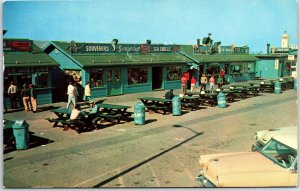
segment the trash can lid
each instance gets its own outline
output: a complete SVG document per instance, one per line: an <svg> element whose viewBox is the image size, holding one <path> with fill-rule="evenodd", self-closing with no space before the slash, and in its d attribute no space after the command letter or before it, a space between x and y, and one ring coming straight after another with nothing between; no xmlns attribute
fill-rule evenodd
<svg viewBox="0 0 300 191"><path fill-rule="evenodd" d="M24 127L22 126L26 126L29 124L24 120L16 120L14 124L12 126L13 128Z"/></svg>

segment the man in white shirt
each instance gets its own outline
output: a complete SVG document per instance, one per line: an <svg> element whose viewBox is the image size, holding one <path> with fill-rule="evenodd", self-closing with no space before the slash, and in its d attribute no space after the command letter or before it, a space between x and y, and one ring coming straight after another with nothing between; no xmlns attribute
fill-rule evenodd
<svg viewBox="0 0 300 191"><path fill-rule="evenodd" d="M85 126L85 122L78 119L80 115L81 111L79 110L81 110L80 106L76 104L74 109L73 109L71 113L70 118L71 125L75 126L76 132L79 133L83 130L86 125Z"/></svg>
<svg viewBox="0 0 300 191"><path fill-rule="evenodd" d="M17 92L18 90L16 85L15 87L13 80L10 84L10 85L8 89L8 94L10 98L11 104L11 109L16 109L17 107Z"/></svg>
<svg viewBox="0 0 300 191"><path fill-rule="evenodd" d="M70 103L72 102L75 107L76 103L76 94L74 86L73 86L71 81L69 81L68 90L67 88L68 100L67 107L65 108L69 109Z"/></svg>

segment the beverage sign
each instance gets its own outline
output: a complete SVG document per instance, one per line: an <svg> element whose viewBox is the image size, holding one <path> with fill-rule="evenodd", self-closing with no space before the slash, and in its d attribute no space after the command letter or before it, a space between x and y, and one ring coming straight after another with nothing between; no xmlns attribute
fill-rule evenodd
<svg viewBox="0 0 300 191"><path fill-rule="evenodd" d="M6 52L31 52L33 48L33 41L31 40L12 40L4 39L3 42L3 51Z"/></svg>
<svg viewBox="0 0 300 191"><path fill-rule="evenodd" d="M171 53L177 51L180 47L176 45L167 45L159 44L155 45L141 44L118 44L98 43L73 43L67 48L73 53L89 53L93 54L104 53Z"/></svg>

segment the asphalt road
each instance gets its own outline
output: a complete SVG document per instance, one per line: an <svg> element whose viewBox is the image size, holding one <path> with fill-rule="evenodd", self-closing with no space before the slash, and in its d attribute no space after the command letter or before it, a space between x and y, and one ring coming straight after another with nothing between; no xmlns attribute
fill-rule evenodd
<svg viewBox="0 0 300 191"><path fill-rule="evenodd" d="M194 180L200 169L198 162L199 156L203 154L229 152L249 151L253 142L254 133L259 130L268 129L274 127L297 125L297 96L295 90L289 90L281 94L265 94L230 103L227 108L207 107L194 111L186 112L181 116L164 115L153 113L146 115L146 125L136 127L133 122L114 125L100 130L79 134L72 130L64 131L60 128L52 128L52 124L44 120L45 116L50 117L51 113L46 111L27 119L30 125L30 131L34 132L36 136L44 140L44 144L22 151L14 151L4 154L3 184L7 188L95 188L104 187L108 188L123 187L195 187L199 184ZM128 105L135 102L127 102Z"/></svg>

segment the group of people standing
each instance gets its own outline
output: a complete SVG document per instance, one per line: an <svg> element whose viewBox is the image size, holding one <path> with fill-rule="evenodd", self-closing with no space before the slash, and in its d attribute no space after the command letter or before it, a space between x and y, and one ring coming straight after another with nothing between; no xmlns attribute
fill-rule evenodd
<svg viewBox="0 0 300 191"><path fill-rule="evenodd" d="M208 80L204 73L203 73L200 78L200 93L202 90L206 91L206 85L208 81L209 83L209 89L210 91L214 90L216 81L214 75L211 76ZM218 88L222 87L222 86L225 82L225 73L224 69L222 69L217 79ZM186 77L183 75L181 79L182 91L182 92L185 96L186 92L187 82L188 81ZM195 92L196 90L196 81L197 83L195 76L192 76L191 81L191 92Z"/></svg>
<svg viewBox="0 0 300 191"><path fill-rule="evenodd" d="M26 111L32 111L35 113L37 110L37 93L35 89L31 83L29 84L24 84L22 89L20 93L17 87L14 83L13 80L10 84L10 85L7 92L10 99L11 109L18 109L17 102L19 95L21 96L22 102ZM4 100L5 107L4 105L6 111L6 104Z"/></svg>
<svg viewBox="0 0 300 191"><path fill-rule="evenodd" d="M75 106L78 102L78 98L79 96L77 88L77 86L76 82L72 83L72 81L69 81L69 86L68 84L67 90L68 100L66 108L69 109L71 103ZM86 102L90 101L91 99L91 95L90 82L87 82L87 83L84 89L84 96L83 100Z"/></svg>

